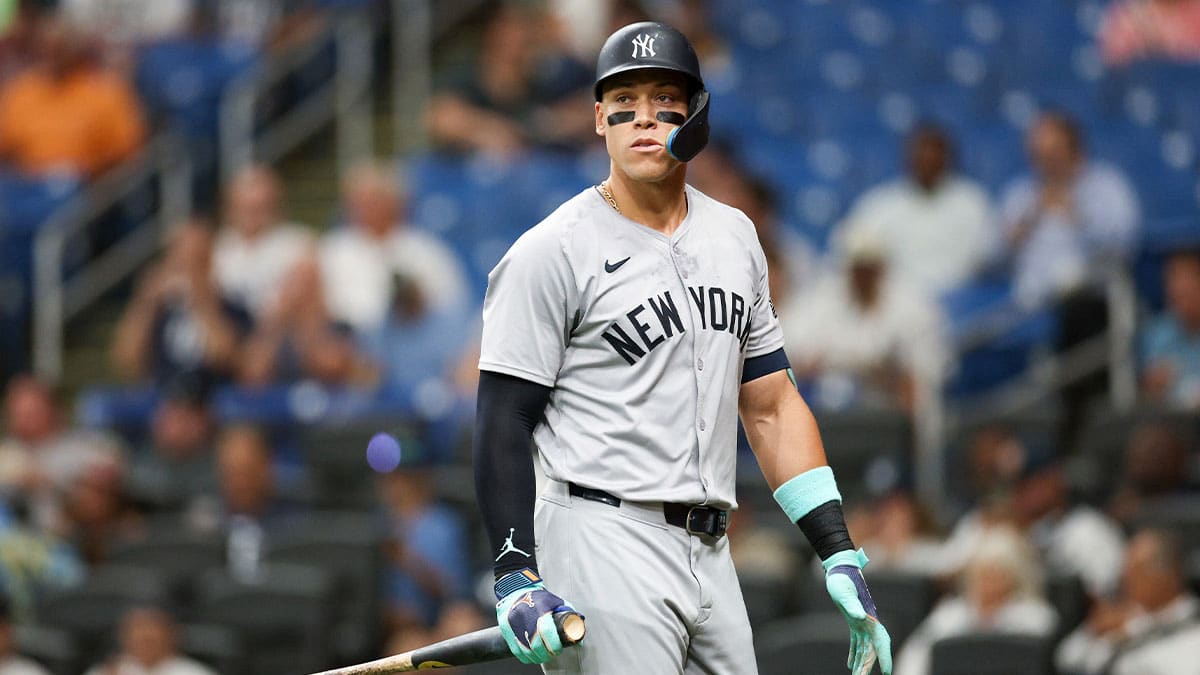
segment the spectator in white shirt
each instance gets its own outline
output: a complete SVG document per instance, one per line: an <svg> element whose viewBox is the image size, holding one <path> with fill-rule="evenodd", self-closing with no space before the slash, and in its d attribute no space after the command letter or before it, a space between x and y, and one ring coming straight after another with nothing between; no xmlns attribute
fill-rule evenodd
<svg viewBox="0 0 1200 675"><path fill-rule="evenodd" d="M342 184L343 206L346 212L346 223L322 237L319 254L327 304L334 318L351 326L357 334L364 335L382 325L390 310L394 275L398 274L413 280L421 290L431 309L462 309L467 301L468 287L462 263L445 244L430 234L413 229L401 220L405 205L403 187L394 172L378 164L365 164L352 169Z"/></svg>
<svg viewBox="0 0 1200 675"><path fill-rule="evenodd" d="M848 239L844 272L817 284L814 289L789 303L780 319L797 377L816 382L815 404L834 409L852 404L911 409L920 391L942 381L946 368L945 320L939 307L927 296L890 276L884 248L869 232L858 232Z"/></svg>
<svg viewBox="0 0 1200 675"><path fill-rule="evenodd" d="M1179 541L1168 532L1150 529L1139 532L1131 540L1125 557L1122 580L1123 592L1117 600L1095 603L1087 620L1061 643L1056 654L1056 664L1060 672L1071 675L1110 673L1114 675L1170 675L1200 672L1196 657L1200 652L1200 602L1187 589L1184 577L1183 550Z"/></svg>
<svg viewBox="0 0 1200 675"><path fill-rule="evenodd" d="M1035 551L1019 533L1011 529L1000 528L990 531L972 555L963 574L959 593L938 603L930 614L914 631L898 654L895 664L894 675L924 675L930 672L930 660L933 644L939 640L970 633L988 632L1042 636L1051 636L1058 620L1055 610L1043 597L1041 588L1042 574Z"/></svg>
<svg viewBox="0 0 1200 675"><path fill-rule="evenodd" d="M1018 178L1006 189L1001 204L1001 233L1005 250L1002 255L1011 263L1016 301L1030 307L1058 302L1083 289L1096 272L1094 267L1107 262L1126 260L1135 243L1139 225L1139 204L1129 181L1116 167L1088 158L1083 134L1077 123L1064 113L1052 112L1043 114L1029 130L1026 145L1033 174Z"/></svg>
<svg viewBox="0 0 1200 675"><path fill-rule="evenodd" d="M123 618L120 628L120 652L105 662L94 666L86 675L215 675L214 671L203 665L178 653L176 645L176 626L170 615L160 609L145 607L131 609Z"/></svg>
<svg viewBox="0 0 1200 675"><path fill-rule="evenodd" d="M283 186L277 174L269 167L258 165L244 169L226 186L224 215L225 222L216 239L213 257L214 272L218 286L223 296L247 309L257 321L278 302L283 282L299 261L313 254L315 246L314 237L309 229L285 220L282 214Z"/></svg>
<svg viewBox="0 0 1200 675"><path fill-rule="evenodd" d="M1027 528L1030 536L1050 571L1079 577L1089 595L1094 598L1107 597L1117 590L1124 553L1124 538L1118 524L1102 512L1085 504L1072 504L1063 466L1057 461L1030 471L1017 487L1013 506L1020 523Z"/></svg>
<svg viewBox="0 0 1200 675"><path fill-rule="evenodd" d="M937 296L960 287L971 280L988 261L996 244L990 204L985 190L975 182L953 172L953 143L946 131L934 126L921 126L911 136L907 144L907 175L872 188L857 199L835 233L836 240L843 241L853 233L865 230L881 240L887 253L894 274L907 283Z"/></svg>

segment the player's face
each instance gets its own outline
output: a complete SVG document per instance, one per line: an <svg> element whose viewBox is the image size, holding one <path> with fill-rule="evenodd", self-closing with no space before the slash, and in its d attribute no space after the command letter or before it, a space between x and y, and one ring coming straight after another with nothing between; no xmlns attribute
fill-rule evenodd
<svg viewBox="0 0 1200 675"><path fill-rule="evenodd" d="M640 70L616 77L614 82L606 86L602 99L595 108L597 134L605 138L608 153L617 167L634 180L652 182L663 179L681 164L666 151L667 137L679 124L658 120L659 113L672 113L681 122L686 118L688 106L686 80L679 74L661 70Z"/></svg>

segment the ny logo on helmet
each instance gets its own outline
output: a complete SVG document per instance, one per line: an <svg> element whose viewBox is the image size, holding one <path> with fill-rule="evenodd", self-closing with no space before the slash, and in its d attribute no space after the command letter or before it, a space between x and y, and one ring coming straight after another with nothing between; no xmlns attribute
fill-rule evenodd
<svg viewBox="0 0 1200 675"><path fill-rule="evenodd" d="M632 40L633 48L632 58L644 58L656 56L654 45L655 37L641 34Z"/></svg>

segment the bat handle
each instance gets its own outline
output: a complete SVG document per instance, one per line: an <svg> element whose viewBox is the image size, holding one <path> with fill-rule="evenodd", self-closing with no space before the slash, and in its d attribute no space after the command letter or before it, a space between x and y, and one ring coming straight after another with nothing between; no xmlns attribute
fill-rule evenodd
<svg viewBox="0 0 1200 675"><path fill-rule="evenodd" d="M564 646L573 645L579 642L584 638L586 631L584 617L576 612L569 610L555 612L553 615L559 636Z"/></svg>

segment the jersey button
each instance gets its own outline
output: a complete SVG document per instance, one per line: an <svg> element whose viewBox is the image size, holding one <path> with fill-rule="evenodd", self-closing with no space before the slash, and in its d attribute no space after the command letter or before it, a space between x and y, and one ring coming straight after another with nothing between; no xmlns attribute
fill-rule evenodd
<svg viewBox="0 0 1200 675"><path fill-rule="evenodd" d="M699 426L700 431L704 431L706 427L705 421L700 419Z"/></svg>
<svg viewBox="0 0 1200 675"><path fill-rule="evenodd" d="M681 270L680 274L682 278L686 279L688 278L688 274L686 270Z"/></svg>
<svg viewBox="0 0 1200 675"><path fill-rule="evenodd" d="M702 371L704 367L704 363L702 358L697 360L697 369Z"/></svg>

